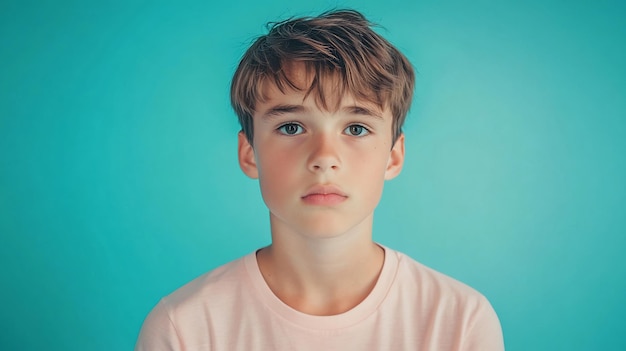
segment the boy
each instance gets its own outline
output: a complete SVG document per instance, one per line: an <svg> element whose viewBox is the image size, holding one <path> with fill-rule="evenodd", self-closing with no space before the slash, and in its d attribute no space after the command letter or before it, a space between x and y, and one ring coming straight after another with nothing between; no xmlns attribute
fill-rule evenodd
<svg viewBox="0 0 626 351"><path fill-rule="evenodd" d="M381 196L384 181L400 174L404 158L404 138L401 128L411 102L415 75L408 60L384 39L370 29L371 24L357 11L345 10L325 13L317 17L293 19L275 24L247 50L236 71L231 88L231 100L242 127L239 137L239 163L245 175L259 179L262 195L270 213L272 244L196 279L161 300L147 318L140 334L135 350L481 350L504 350L499 321L488 301L476 291L401 254L372 242L373 212Z"/></svg>

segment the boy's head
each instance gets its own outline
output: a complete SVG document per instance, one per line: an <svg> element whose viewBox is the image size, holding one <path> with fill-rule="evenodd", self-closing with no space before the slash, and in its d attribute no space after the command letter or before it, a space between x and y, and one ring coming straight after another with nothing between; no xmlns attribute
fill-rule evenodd
<svg viewBox="0 0 626 351"><path fill-rule="evenodd" d="M247 139L252 145L254 136L253 117L257 104L266 100L267 83L273 84L283 93L289 89L305 92L305 96L312 96L321 109L332 111L337 109L342 96L349 94L356 99L371 102L383 109L389 109L393 117L392 130L392 142L402 134L402 126L411 103L414 84L414 72L407 58L382 37L371 29L372 24L359 12L351 10L340 10L324 13L317 17L292 19L272 24L268 34L257 39L245 53L234 75L231 88L231 102ZM308 86L301 86L291 73L294 66L303 67Z"/></svg>

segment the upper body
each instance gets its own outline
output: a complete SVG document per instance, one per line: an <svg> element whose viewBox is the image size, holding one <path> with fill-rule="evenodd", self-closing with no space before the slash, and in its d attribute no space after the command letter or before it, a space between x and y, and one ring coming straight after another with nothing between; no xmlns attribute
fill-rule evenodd
<svg viewBox="0 0 626 351"><path fill-rule="evenodd" d="M369 295L355 307L341 314L328 316L315 316L302 313L285 304L273 294L263 278L254 253L219 268L194 280L161 300L146 320L136 347L136 351L171 351L294 350L312 351L327 350L424 350L443 351L454 350L499 351L504 349L499 322L488 301L480 294L466 285L422 265L401 253L385 248L384 264L377 282Z"/></svg>
<svg viewBox="0 0 626 351"><path fill-rule="evenodd" d="M404 55L370 28L371 24L357 11L335 11L311 18L298 18L274 24L269 33L255 41L244 55L235 73L231 88L231 100L242 126L238 146L239 165L246 175L259 181L262 197L269 211L272 243L252 256L224 267L192 283L159 304L147 320L138 343L139 349L164 350L241 349L250 349L259 345L259 349L378 349L501 350L501 334L497 318L484 298L465 286L437 274L392 251L386 252L372 240L373 215L382 194L384 182L397 176L402 169L405 153L402 126L411 102L414 83L413 69Z"/></svg>

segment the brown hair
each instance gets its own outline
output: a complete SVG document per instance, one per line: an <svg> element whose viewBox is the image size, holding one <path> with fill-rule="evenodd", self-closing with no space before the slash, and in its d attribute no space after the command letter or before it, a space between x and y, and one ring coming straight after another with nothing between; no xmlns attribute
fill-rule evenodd
<svg viewBox="0 0 626 351"><path fill-rule="evenodd" d="M324 13L316 17L293 18L285 21L268 24L269 33L258 38L244 54L234 75L231 87L231 102L244 132L249 142L253 141L253 124L252 119L257 101L264 101L263 83L270 79L282 93L287 88L303 91L288 77L286 66L293 63L303 63L305 71L312 76L311 84L306 90L306 96L313 93L318 106L328 110L327 96L342 96L347 91L356 98L377 104L380 108L389 107L393 116L392 138L394 143L402 132L402 126L411 103L414 84L414 72L408 59L386 40L371 29L372 25L361 13L353 10L337 10ZM329 82L340 81L328 95Z"/></svg>

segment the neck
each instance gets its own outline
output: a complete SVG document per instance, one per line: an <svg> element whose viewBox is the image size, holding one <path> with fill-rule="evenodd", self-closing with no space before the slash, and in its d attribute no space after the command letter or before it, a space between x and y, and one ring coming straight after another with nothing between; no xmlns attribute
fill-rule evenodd
<svg viewBox="0 0 626 351"><path fill-rule="evenodd" d="M260 269L268 285L278 298L291 307L302 312L315 315L330 315L342 313L354 307L364 299L373 289L383 265L384 257L384 250L371 240L372 219L369 218L348 232L332 237L315 237L292 232L274 218L271 218L273 244L257 252L257 258Z"/></svg>

